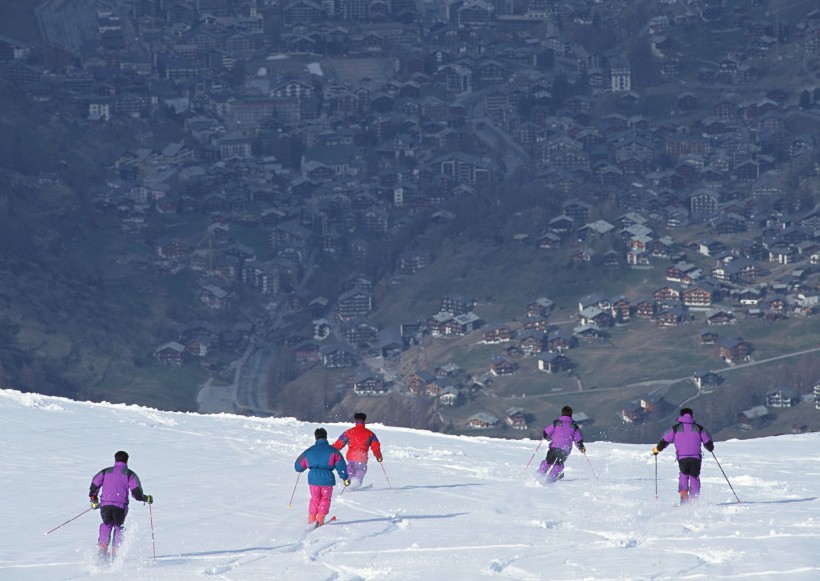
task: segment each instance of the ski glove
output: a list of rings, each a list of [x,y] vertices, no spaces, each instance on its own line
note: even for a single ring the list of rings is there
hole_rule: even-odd
[[[713,452],[714,448],[714,443],[711,441],[708,442],[704,444],[704,446],[709,452]]]
[[[381,456],[377,458],[377,462],[381,463],[383,460],[383,456],[382,458]]]
[[[345,479],[344,482],[344,486],[347,487],[351,484],[351,483],[350,479]]]
[[[100,506],[99,500],[97,496],[95,495],[94,495],[90,497],[91,507],[93,509],[98,509]]]
[[[151,495],[144,495],[143,500],[145,502],[150,505],[152,504],[154,499],[153,498]]]
[[[581,442],[580,441],[577,445],[578,448],[581,453],[585,453],[585,447],[583,443]]]
[[[651,451],[653,455],[657,456],[659,452],[658,448],[657,447],[653,447],[652,451]]]

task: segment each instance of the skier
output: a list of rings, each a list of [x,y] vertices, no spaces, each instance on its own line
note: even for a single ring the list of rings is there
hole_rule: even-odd
[[[345,486],[349,486],[350,482],[347,472],[347,465],[341,454],[328,443],[326,430],[322,428],[317,428],[314,433],[316,443],[298,456],[295,462],[295,470],[300,473],[309,468],[308,482],[311,496],[309,505],[308,524],[317,527],[325,524],[325,518],[329,511],[334,486],[336,482],[333,470],[335,469]]]
[[[100,508],[102,522],[99,528],[98,547],[100,557],[115,556],[123,537],[124,523],[128,511],[129,497],[129,491],[135,500],[153,504],[153,496],[144,494],[139,477],[127,465],[129,455],[124,451],[117,451],[114,456],[115,462],[113,466],[101,470],[93,477],[90,487],[89,496],[92,508]],[[107,552],[111,542],[111,554]],[[101,488],[103,493],[98,495]]]
[[[550,443],[546,458],[540,464],[537,474],[541,477],[546,476],[547,483],[552,483],[559,479],[563,478],[564,463],[572,451],[573,442],[581,453],[585,453],[585,447],[583,441],[583,435],[577,423],[572,420],[573,409],[567,405],[562,408],[560,417],[554,421],[544,429],[544,436]]]
[[[354,416],[355,426],[345,431],[332,446],[338,450],[342,450],[347,444],[348,448],[346,455],[351,481],[351,491],[360,488],[367,470],[367,463],[371,449],[377,461],[382,462],[383,458],[378,438],[375,433],[365,427],[366,414],[358,411]]]
[[[699,477],[701,469],[702,459],[701,444],[711,453],[714,449],[714,444],[708,431],[694,421],[692,408],[682,408],[676,424],[666,432],[652,452],[655,456],[670,444],[674,442],[679,466],[679,487],[680,499],[682,504],[699,497],[701,485]]]

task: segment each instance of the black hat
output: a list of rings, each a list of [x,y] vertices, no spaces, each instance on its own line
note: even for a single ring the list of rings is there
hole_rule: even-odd
[[[327,439],[327,431],[323,428],[317,428],[314,433],[315,439]]]
[[[573,411],[572,407],[567,405],[562,408],[561,413],[564,416],[572,417]]]
[[[129,458],[129,456],[127,452],[123,451],[117,451],[114,456],[115,462],[120,462],[127,463]]]
[[[680,414],[681,416],[686,415],[692,416],[693,418],[693,411],[692,409],[687,407],[688,408],[683,408],[680,410]]]
[[[358,412],[354,414],[354,420],[357,421],[361,422],[365,422],[367,417],[365,413],[361,412]]]

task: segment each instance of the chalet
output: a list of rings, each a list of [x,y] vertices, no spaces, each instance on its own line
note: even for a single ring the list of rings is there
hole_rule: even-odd
[[[640,423],[644,420],[646,413],[644,409],[638,401],[633,401],[623,407],[619,412],[619,417],[626,423],[636,424]]]
[[[377,344],[379,329],[376,324],[362,317],[355,317],[347,322],[342,330],[342,334],[350,345],[358,349],[368,348]]]
[[[483,341],[490,344],[506,342],[510,341],[513,332],[506,326],[501,326],[494,326],[487,329],[483,335]]]
[[[763,405],[758,405],[742,412],[738,416],[738,426],[740,429],[747,430],[758,429],[764,426],[771,419],[767,408]]]
[[[374,306],[374,302],[373,293],[355,288],[343,293],[339,296],[337,310],[337,314],[342,321],[347,321],[356,317],[366,317],[372,313]]]
[[[543,332],[533,329],[520,332],[517,338],[520,351],[525,355],[536,355],[542,351],[544,347],[544,342],[545,336]]]
[[[442,299],[440,307],[440,312],[448,312],[455,316],[463,314],[472,311],[476,304],[475,300],[460,294],[447,294]]]
[[[522,325],[521,330],[537,330],[543,333],[548,333],[550,326],[548,317],[535,316],[537,317],[528,317],[524,319]]]
[[[160,364],[171,366],[181,366],[184,359],[184,354],[186,350],[185,346],[175,341],[171,341],[164,344],[157,348],[154,352],[154,357]]]
[[[671,327],[678,326],[684,323],[687,317],[685,307],[677,304],[671,306],[656,314],[654,320],[657,327]]]
[[[652,297],[657,300],[661,301],[680,300],[681,290],[678,285],[666,285],[653,290]]]
[[[746,306],[755,306],[759,305],[763,297],[763,293],[761,290],[754,288],[744,288],[738,292],[735,296],[739,303]]]
[[[783,408],[789,408],[793,406],[799,401],[799,397],[793,390],[786,388],[781,388],[767,393],[766,398],[766,407]]]
[[[709,326],[725,325],[732,324],[735,322],[734,314],[728,311],[718,311],[711,314],[706,317],[706,324]]]
[[[611,313],[603,310],[597,307],[588,307],[579,314],[579,319],[582,325],[595,325],[600,328],[610,327],[614,326],[615,320]]]
[[[433,385],[437,378],[434,374],[426,371],[418,371],[409,377],[407,386],[409,392],[413,394],[426,393],[429,387]]]
[[[751,350],[750,345],[741,338],[735,337],[725,337],[719,344],[719,356],[728,363],[740,362],[748,360]]]
[[[441,390],[441,391],[438,397],[438,404],[445,406],[454,406],[458,404],[460,397],[460,392],[457,388],[453,387],[449,387]]]
[[[423,251],[409,251],[402,254],[399,259],[399,268],[401,272],[408,274],[413,274],[433,263],[433,257],[431,253]]]
[[[681,300],[684,305],[691,308],[699,308],[708,307],[712,304],[715,292],[715,286],[707,282],[702,282],[694,286],[684,290],[681,295]]]
[[[699,390],[705,393],[710,393],[724,381],[720,375],[709,371],[696,373],[692,379]]]
[[[527,317],[534,317],[539,316],[546,317],[555,309],[555,303],[551,300],[545,297],[542,297],[532,302],[527,305]]]
[[[356,374],[353,385],[353,390],[356,395],[363,396],[378,396],[387,394],[389,390],[382,378],[372,372],[367,371]]]
[[[528,426],[525,411],[521,408],[511,408],[505,411],[505,422],[514,429],[519,430],[527,430]]]
[[[445,333],[455,335],[465,335],[481,327],[482,320],[476,314],[472,312],[462,314],[458,315],[449,320],[445,324]]]
[[[450,312],[440,312],[427,319],[426,324],[427,332],[433,337],[447,335],[449,329],[451,330],[456,323],[454,318]],[[453,325],[448,325],[451,321]]]
[[[378,335],[378,345],[381,356],[388,360],[396,360],[399,358],[404,346],[400,330],[394,327],[390,327],[385,329],[380,329]]]
[[[515,374],[516,366],[507,356],[496,356],[491,359],[490,366],[490,371],[493,375],[500,376],[505,376]]]
[[[553,352],[551,353],[542,353],[538,355],[537,365],[537,369],[549,373],[558,373],[570,369],[572,364],[569,358],[559,352]]]
[[[577,344],[577,339],[571,334],[559,329],[548,332],[547,339],[547,350],[550,352],[562,352],[574,348]]]
[[[224,310],[230,303],[231,296],[231,292],[212,284],[205,284],[199,292],[198,297],[199,301],[211,310],[218,311]]]
[[[355,366],[355,355],[348,350],[337,345],[328,345],[320,348],[320,356],[324,367],[329,368],[346,368]]]
[[[702,329],[699,333],[699,341],[702,346],[715,344],[719,338],[719,334],[717,332],[707,329]]]
[[[642,397],[639,401],[640,406],[642,407],[647,414],[661,412],[666,403],[662,396],[655,394],[649,394]]]
[[[495,427],[498,423],[498,418],[490,413],[480,412],[473,415],[468,418],[468,427],[476,429],[487,429]]]
[[[462,368],[453,362],[449,362],[435,369],[435,373],[436,377],[440,378],[449,377],[453,377],[457,375],[462,372]]]
[[[625,322],[630,319],[631,309],[631,304],[628,298],[623,296],[619,296],[612,299],[611,303],[611,312],[616,322]]]

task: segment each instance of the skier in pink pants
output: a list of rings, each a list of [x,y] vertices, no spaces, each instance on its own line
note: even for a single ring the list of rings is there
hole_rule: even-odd
[[[316,443],[299,455],[295,462],[295,470],[300,473],[309,469],[308,481],[311,498],[309,506],[308,524],[318,526],[325,524],[325,517],[329,513],[333,489],[336,482],[333,470],[335,469],[345,486],[349,486],[350,482],[348,478],[346,463],[340,452],[331,446],[327,440],[327,431],[323,428],[317,428],[314,433]]]

